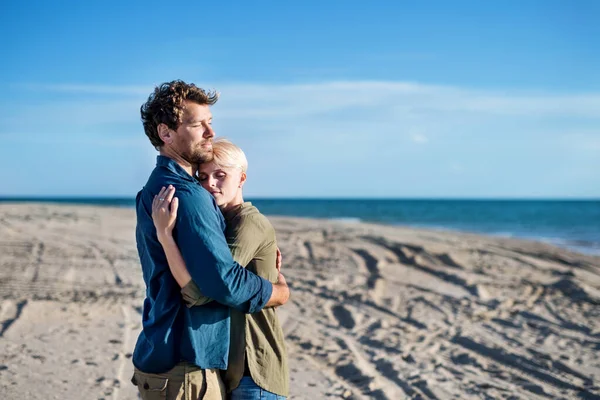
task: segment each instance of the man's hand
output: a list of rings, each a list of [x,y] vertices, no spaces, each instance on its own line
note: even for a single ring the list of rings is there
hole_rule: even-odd
[[[290,296],[290,292],[284,276],[279,271],[277,282],[273,284],[273,289],[272,294],[270,299],[264,307],[273,307],[280,306],[286,303]]]
[[[278,279],[276,283],[277,284],[285,285],[287,288],[287,283],[285,278],[283,274],[280,271],[278,274]]]

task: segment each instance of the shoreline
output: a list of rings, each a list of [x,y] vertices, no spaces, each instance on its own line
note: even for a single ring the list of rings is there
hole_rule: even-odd
[[[550,245],[566,250],[582,254],[588,256],[596,256],[600,257],[600,243],[590,242],[586,245],[576,245],[577,242],[562,238],[556,238],[537,236],[529,236],[516,234],[508,232],[485,232],[473,230],[464,230],[456,228],[440,226],[429,226],[416,224],[387,223],[379,221],[371,221],[353,217],[345,218],[323,218],[303,217],[283,215],[277,215],[265,214],[270,218],[286,218],[323,221],[327,223],[360,224],[378,225],[388,227],[392,227],[422,231],[428,231],[449,234],[480,236],[492,238],[520,240],[524,241]]]
[[[358,217],[322,217],[299,216],[265,213],[267,217],[282,218],[297,218],[309,220],[317,220],[327,222],[352,224],[357,223],[372,224],[418,230],[429,230],[436,232],[455,234],[481,235],[487,237],[512,239],[549,244],[567,250],[590,256],[600,256],[600,242],[542,235],[531,234],[523,232],[512,232],[504,230],[488,231],[473,229],[464,229],[455,227],[431,224],[413,223],[402,223],[371,220]],[[9,198],[0,199],[0,206],[5,205],[61,206],[68,207],[91,207],[125,209],[135,210],[135,204],[126,204],[122,205],[106,203],[85,203],[85,198],[81,198],[81,202],[70,203],[37,201],[33,199],[21,200],[12,202]],[[598,199],[553,200],[547,201],[577,201],[594,202]],[[120,200],[131,202],[129,198]],[[99,198],[95,200],[102,201],[106,199]],[[507,201],[523,201],[517,199]],[[466,201],[480,201],[467,199]],[[492,199],[483,201],[496,201]],[[114,199],[108,198],[109,202]]]

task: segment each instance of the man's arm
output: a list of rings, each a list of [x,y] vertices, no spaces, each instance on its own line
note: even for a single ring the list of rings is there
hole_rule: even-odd
[[[213,300],[203,295],[197,284],[192,280],[176,242],[168,229],[160,230],[157,224],[157,233],[158,239],[164,249],[171,272],[181,289],[182,297],[187,307],[200,306],[212,301]],[[259,231],[252,220],[247,223],[241,224],[239,229],[236,230],[229,246],[233,259],[243,267],[245,268],[256,255],[259,247],[266,238],[266,232]],[[173,197],[174,192],[170,189],[165,192],[158,193],[165,198],[164,204],[171,202],[171,208],[170,212],[176,215],[178,207],[178,199]],[[155,197],[155,203],[153,203],[153,218],[160,212],[159,205]]]
[[[187,307],[200,306],[208,303],[214,300],[203,295],[198,287],[193,280],[190,280],[188,284],[183,287],[181,291],[182,297]],[[284,277],[281,273],[278,273],[278,278],[275,284],[273,284],[273,291],[269,300],[264,307],[275,307],[283,305],[288,301],[290,293]]]
[[[171,185],[169,188],[163,188],[159,194],[155,196],[152,206],[152,217],[157,230],[157,237],[165,253],[171,273],[181,288],[182,298],[188,307],[203,305],[214,300],[204,296],[189,274],[181,253],[173,237],[172,232],[177,214],[179,202],[174,196],[174,189]],[[274,237],[274,230],[257,232],[251,220],[249,224],[244,224],[251,229],[238,230],[230,248],[236,261],[245,267],[256,254],[259,249],[256,244],[262,241],[250,240],[255,233],[260,233],[266,241],[270,232]],[[278,293],[270,302],[278,305],[282,300]],[[241,251],[242,243],[246,243],[245,250]],[[278,257],[277,263],[281,262]]]
[[[181,289],[182,297],[188,307],[197,306],[201,306],[214,300],[204,295],[194,281],[188,271],[180,251],[172,235],[162,232],[158,232],[158,238],[165,252],[171,272]],[[231,252],[234,260],[244,267],[255,257],[262,243],[254,236],[257,232],[252,229],[250,224],[247,224],[240,229],[236,231],[233,241],[229,246]],[[265,307],[279,306],[284,304],[289,297],[289,290],[279,292],[277,287],[276,291]],[[282,274],[276,283],[285,283],[285,279]],[[278,261],[276,257],[274,260],[274,268],[279,269],[275,265]]]
[[[210,194],[199,189],[196,193],[195,188],[179,187],[177,194],[179,201],[179,210],[174,235],[185,265],[191,277],[204,295],[218,302],[247,313],[253,313],[259,311],[266,306],[284,304],[289,296],[289,290],[284,279],[277,283],[273,284],[243,268],[233,260],[223,233],[219,211]]]
[[[289,300],[290,292],[285,278],[281,272],[278,272],[278,278],[276,283],[272,285],[273,287],[272,293],[270,299],[265,305],[265,307],[275,307],[283,305]]]

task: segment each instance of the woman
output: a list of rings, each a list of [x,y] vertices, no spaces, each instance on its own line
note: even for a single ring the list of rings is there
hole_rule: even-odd
[[[278,277],[277,260],[277,248],[274,229],[268,220],[249,202],[243,202],[242,189],[246,180],[247,160],[241,149],[225,139],[218,139],[213,142],[214,160],[199,166],[197,177],[201,185],[213,195],[226,220],[226,238],[234,259],[242,266],[272,282],[276,282]],[[258,313],[246,315],[236,310],[231,309],[231,338],[228,370],[224,372],[223,379],[232,399],[286,399],[289,391],[289,375],[283,333],[274,308],[267,308]],[[152,215],[159,239],[165,251],[171,272],[182,289],[183,299],[189,307],[201,305],[211,300],[203,296],[191,278],[172,235],[177,213],[178,199],[174,197],[174,187],[164,189],[154,198]],[[158,212],[163,203],[172,199],[170,212]]]

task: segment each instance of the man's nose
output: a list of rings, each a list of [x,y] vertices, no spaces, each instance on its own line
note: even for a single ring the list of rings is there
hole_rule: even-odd
[[[213,138],[215,135],[215,133],[211,125],[210,124],[206,124],[206,128],[203,135],[204,138]]]

